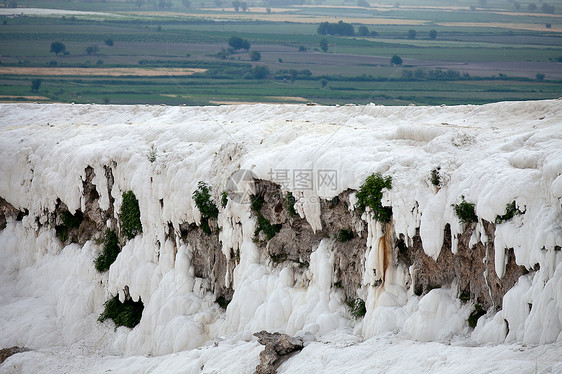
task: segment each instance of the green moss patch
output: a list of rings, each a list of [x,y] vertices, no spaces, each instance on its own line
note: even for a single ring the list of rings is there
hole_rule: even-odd
[[[392,212],[392,208],[382,206],[383,189],[385,188],[389,190],[392,188],[392,177],[390,176],[383,177],[380,173],[371,174],[360,187],[356,195],[357,199],[356,207],[360,212],[364,212],[367,207],[370,207],[373,215],[377,221],[385,223],[391,221]]]
[[[118,238],[115,231],[107,229],[105,233],[103,243],[104,243],[103,250],[102,254],[95,260],[95,267],[100,273],[108,270],[111,265],[116,259],[121,249],[119,244]]]
[[[122,194],[123,202],[121,206],[121,213],[120,215],[121,227],[124,234],[129,240],[134,238],[137,234],[142,233],[142,225],[140,219],[140,210],[139,206],[138,201],[135,195],[132,191],[129,191]]]

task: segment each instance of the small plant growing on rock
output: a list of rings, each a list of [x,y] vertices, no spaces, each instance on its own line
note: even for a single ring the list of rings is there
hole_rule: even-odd
[[[471,294],[468,292],[462,292],[459,296],[458,298],[464,303],[468,302],[471,298]]]
[[[264,197],[261,195],[252,195],[251,198],[251,202],[252,210],[254,210],[256,212],[260,212],[265,200],[264,201]]]
[[[115,296],[105,302],[105,308],[101,315],[99,316],[98,321],[103,322],[107,319],[112,319],[117,327],[123,326],[133,328],[140,322],[144,306],[141,300],[135,302],[129,299],[122,303],[120,301],[118,296]]]
[[[475,212],[475,204],[466,202],[464,196],[461,196],[462,201],[458,204],[453,204],[454,209],[457,216],[463,224],[464,223],[477,222],[478,218]]]
[[[135,195],[132,191],[128,191],[122,194],[123,200],[121,207],[120,215],[121,227],[125,235],[129,240],[135,237],[137,234],[142,233],[142,225],[140,219],[140,210],[139,206],[138,201]]]
[[[267,240],[271,240],[281,229],[282,225],[280,224],[271,224],[269,220],[262,215],[261,210],[265,200],[263,195],[252,195],[251,198],[252,209],[256,212],[258,220],[256,228],[253,235],[257,238],[259,233],[263,231],[267,238]]]
[[[361,186],[356,195],[357,199],[356,207],[360,212],[364,212],[367,207],[371,208],[374,217],[377,221],[385,223],[390,221],[392,214],[392,208],[382,206],[382,204],[383,188],[390,190],[392,187],[392,177],[390,176],[383,177],[380,173],[376,173],[369,176]]]
[[[439,166],[434,169],[431,172],[430,180],[432,184],[436,187],[440,187],[441,183],[441,177],[439,173],[440,169],[440,167]]]
[[[271,253],[269,254],[271,259],[274,263],[281,263],[287,260],[288,256],[286,253],[271,254]]]
[[[340,229],[335,237],[339,242],[345,242],[349,241],[353,239],[354,235],[352,230],[348,228],[349,229]]]
[[[61,214],[61,219],[63,223],[63,224],[69,228],[78,228],[82,222],[83,220],[83,213],[79,210],[73,215],[67,210]]]
[[[228,193],[225,191],[224,190],[221,194],[221,204],[222,208],[225,208],[228,202]]]
[[[366,314],[366,310],[365,303],[361,298],[356,298],[348,302],[348,306],[351,308],[350,312],[353,317],[357,319],[357,318],[361,318]]]
[[[486,313],[482,308],[480,304],[475,304],[473,312],[470,315],[467,321],[470,327],[474,329],[476,327],[478,319],[482,316],[486,314]]]
[[[156,161],[157,156],[157,152],[155,146],[153,145],[152,144],[149,152],[147,156],[148,160],[152,163]]]
[[[69,237],[68,229],[67,226],[63,225],[57,225],[56,227],[55,225],[55,230],[57,238],[63,243],[67,241]]]
[[[267,238],[267,240],[271,240],[281,229],[282,225],[280,224],[272,224],[260,213],[258,213],[258,224],[255,230],[254,234],[256,237],[259,235],[260,231],[263,231]]]
[[[228,305],[231,301],[232,300],[227,300],[224,296],[220,296],[214,301],[224,310],[226,310]]]
[[[120,251],[120,249],[117,235],[114,230],[107,229],[104,235],[103,244],[103,251],[100,255],[95,261],[95,266],[97,270],[101,273],[108,270],[111,265],[116,259]]]
[[[208,235],[210,235],[212,234],[212,230],[209,224],[209,219],[206,217],[202,217],[200,227],[203,232]]]
[[[78,229],[83,220],[83,214],[79,209],[73,216],[67,209],[60,214],[60,218],[62,222],[62,225],[55,225],[55,231],[57,236],[60,241],[64,243],[69,239],[71,233],[69,231],[72,229]],[[71,241],[73,241],[77,238],[73,237]]]
[[[505,214],[500,216],[500,215],[496,216],[495,221],[496,224],[500,224],[506,221],[508,221],[512,219],[515,215],[519,215],[524,213],[519,210],[516,206],[516,202],[514,201],[511,203],[506,205],[506,207]]]
[[[297,214],[296,209],[295,211],[294,204],[296,203],[296,199],[292,194],[291,192],[288,192],[285,198],[286,207],[290,217],[295,217]]]

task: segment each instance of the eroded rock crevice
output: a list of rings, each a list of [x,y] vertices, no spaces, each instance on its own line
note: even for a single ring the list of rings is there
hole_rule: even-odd
[[[503,296],[516,282],[519,277],[527,272],[523,266],[516,265],[513,250],[507,250],[507,256],[508,260],[505,275],[501,279],[496,274],[494,264],[494,238],[495,224],[483,221],[487,240],[484,244],[479,242],[472,246],[469,245],[474,225],[468,224],[458,238],[458,249],[455,255],[452,251],[452,242],[450,226],[446,225],[444,232],[444,241],[437,261],[425,254],[419,231],[412,239],[412,246],[405,247],[403,240],[397,240],[395,250],[397,261],[408,267],[412,266],[411,276],[415,295],[424,295],[433,289],[456,284],[459,298],[464,301],[472,300],[486,310],[490,308],[497,310],[501,309]]]
[[[308,269],[311,254],[325,238],[335,239],[334,250],[334,263],[335,285],[343,291],[348,302],[357,298],[357,291],[360,287],[362,276],[362,261],[366,248],[366,226],[357,212],[350,212],[348,203],[351,190],[347,190],[330,200],[319,199],[322,231],[314,232],[307,220],[292,212],[290,207],[294,202],[287,197],[292,196],[282,192],[281,187],[273,182],[258,180],[255,186],[259,194],[258,198],[263,199],[260,212],[272,225],[281,225],[280,230],[269,240],[260,233],[254,240],[263,253],[267,253],[273,266],[292,266],[296,274],[301,274]]]
[[[114,216],[113,199],[110,193],[110,204],[107,210],[100,209],[100,195],[93,181],[95,174],[94,169],[89,165],[85,170],[85,178],[82,182],[82,188],[83,192],[82,196],[84,211],[79,209],[74,212],[70,212],[68,206],[58,198],[55,205],[55,212],[49,216],[48,223],[55,227],[56,234],[63,244],[77,243],[82,245],[89,240],[101,240],[108,224],[112,227],[116,227],[117,222]],[[108,182],[108,190],[112,190],[109,187],[112,183],[113,178],[110,168],[104,168]]]
[[[233,255],[228,261],[222,250],[222,246],[218,238],[217,228],[212,225],[214,230],[210,235],[206,233],[194,224],[180,224],[182,240],[190,245],[192,249],[192,253],[191,264],[194,269],[194,275],[207,281],[207,288],[214,294],[216,299],[224,300],[228,303],[232,298],[234,291],[231,286],[233,282],[231,278],[237,261]]]

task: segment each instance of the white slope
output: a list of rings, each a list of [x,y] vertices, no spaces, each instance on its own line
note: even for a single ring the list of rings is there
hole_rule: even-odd
[[[2,346],[22,345],[34,350],[13,356],[0,367],[0,372],[100,372],[111,369],[120,372],[251,372],[259,360],[260,347],[250,335],[262,329],[315,337],[323,342],[309,344],[304,351],[284,364],[280,371],[328,371],[405,370],[470,372],[467,368],[508,372],[519,362],[523,371],[558,371],[562,337],[562,242],[562,100],[510,102],[479,106],[423,107],[264,105],[197,107],[0,104],[0,197],[30,214],[20,222],[10,222],[0,234],[0,333]],[[223,313],[190,266],[191,246],[166,240],[167,223],[199,222],[201,216],[191,198],[199,180],[211,184],[216,202],[231,174],[239,169],[251,170],[259,178],[281,182],[299,198],[296,208],[315,230],[321,230],[318,197],[330,198],[349,188],[356,189],[373,171],[393,176],[393,187],[383,198],[393,209],[394,231],[410,240],[418,227],[428,256],[438,257],[446,224],[450,223],[453,239],[463,229],[451,206],[464,198],[475,204],[478,217],[492,222],[513,201],[526,213],[496,227],[496,273],[503,275],[505,261],[503,248],[514,248],[517,263],[531,269],[538,263],[541,270],[524,275],[505,297],[503,310],[481,319],[473,333],[465,322],[472,306],[459,303],[454,290],[434,290],[420,299],[405,287],[405,269],[389,269],[384,288],[373,287],[377,280],[366,275],[360,292],[366,301],[367,315],[359,322],[350,317],[338,290],[333,287],[331,242],[325,239],[313,253],[306,279],[297,279],[290,269],[274,270],[252,240],[255,223],[248,206],[231,201],[219,214],[223,252],[240,248],[240,262],[234,271],[234,299]],[[45,222],[44,211],[53,211],[58,197],[72,211],[85,208],[81,190],[87,165],[93,167],[102,208],[110,206],[103,166],[111,166],[116,181],[111,194],[119,211],[122,193],[132,189],[139,200],[143,233],[127,243],[107,274],[99,275],[91,264],[101,248],[93,242],[63,248]],[[122,293],[125,286],[146,304],[141,322],[133,331],[95,322],[110,294]],[[377,223],[365,215],[368,222],[365,274],[381,268],[375,243],[382,233]],[[314,183],[312,190],[302,190],[292,171],[312,171],[314,178],[326,170],[337,174],[337,186]],[[437,192],[429,180],[431,171],[439,166],[444,186]],[[479,223],[472,241],[486,241]]]

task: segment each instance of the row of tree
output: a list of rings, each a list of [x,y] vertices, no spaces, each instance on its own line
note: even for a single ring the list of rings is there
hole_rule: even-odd
[[[318,27],[316,32],[320,35],[333,35],[348,36],[352,36],[356,35],[354,28],[352,24],[340,21],[336,23],[322,22]],[[376,36],[379,34],[375,31],[370,31],[367,26],[361,25],[358,29],[358,36]],[[411,28],[407,33],[407,37],[410,39],[415,39],[417,36],[417,32]],[[437,39],[437,31],[433,29],[429,31],[429,39]]]
[[[555,12],[555,7],[554,5],[550,5],[546,3],[542,3],[541,10],[542,12],[546,13],[551,14]],[[527,10],[533,12],[534,12],[538,9],[537,5],[533,3],[529,3],[527,6]],[[516,10],[521,10],[521,4],[517,1],[513,1],[513,0],[509,2],[511,2],[513,6]]]
[[[64,55],[68,55],[69,53],[66,48],[65,44],[59,41],[56,41],[51,43],[50,50],[51,53],[55,53],[57,57],[61,52]],[[96,45],[93,45],[86,47],[85,51],[87,55],[95,55],[99,52],[99,47]],[[109,38],[104,41],[105,44],[109,46],[113,46],[115,44],[114,43],[113,39]]]
[[[343,22],[342,20],[337,23],[323,22],[319,25],[317,29],[317,33],[321,35],[334,35],[351,36],[355,35],[354,28],[352,24]]]

